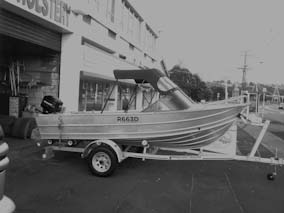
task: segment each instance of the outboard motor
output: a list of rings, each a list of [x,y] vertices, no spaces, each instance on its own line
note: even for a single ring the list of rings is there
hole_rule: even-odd
[[[44,96],[44,97],[41,103],[41,107],[43,108],[43,113],[46,114],[61,112],[62,110],[62,108],[63,102],[57,98],[53,96]]]

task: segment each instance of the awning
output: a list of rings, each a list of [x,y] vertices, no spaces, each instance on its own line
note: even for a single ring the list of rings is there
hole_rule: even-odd
[[[86,71],[81,71],[80,74],[80,79],[87,80],[92,80],[109,81],[115,82],[118,80],[113,77],[108,76],[96,73],[94,73]],[[128,80],[124,79],[126,80],[119,80],[119,82],[133,85],[137,84],[132,80]]]

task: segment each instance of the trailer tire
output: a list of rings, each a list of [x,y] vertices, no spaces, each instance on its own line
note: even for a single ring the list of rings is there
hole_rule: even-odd
[[[94,175],[101,177],[106,177],[112,175],[117,166],[118,162],[117,156],[116,155],[112,148],[102,145],[94,148],[93,149],[88,156],[88,160],[87,158],[89,168]]]

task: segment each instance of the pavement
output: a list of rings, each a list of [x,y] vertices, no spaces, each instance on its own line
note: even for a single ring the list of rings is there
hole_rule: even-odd
[[[278,109],[279,105],[277,104],[273,104],[271,105],[267,105],[264,107],[266,112],[271,114],[272,113],[280,114],[284,114],[284,110],[282,109]]]
[[[19,140],[12,138],[5,138],[10,147],[9,157],[11,161],[7,173],[5,194],[15,201],[17,208],[17,213],[68,213],[87,213],[91,212],[118,213],[133,212],[137,213],[152,212],[170,213],[174,212],[205,213],[215,213],[227,212],[234,213],[255,212],[260,213],[265,212],[284,213],[284,198],[283,194],[284,184],[284,173],[282,169],[278,169],[278,175],[274,181],[269,181],[265,178],[267,173],[274,171],[270,165],[232,161],[161,161],[149,160],[143,161],[136,159],[127,159],[119,165],[113,176],[106,178],[100,178],[92,175],[88,170],[86,162],[78,153],[56,153],[55,157],[49,160],[41,160],[42,150],[36,146],[33,140]],[[274,132],[281,132],[283,123],[273,119],[272,126],[264,140],[266,146],[261,146],[257,154],[266,157],[273,156],[274,146],[278,146],[279,152],[283,153],[284,139]],[[240,125],[238,129],[238,149],[241,154],[247,154],[252,146],[258,129]],[[274,116],[281,121],[278,115]]]
[[[284,158],[284,138],[280,138],[278,135],[282,133],[278,133],[278,129],[277,131],[273,131],[274,128],[275,130],[275,124],[271,123],[268,130],[262,140],[262,146],[268,150],[274,155],[276,155],[277,152],[277,156],[281,158]],[[239,128],[241,128],[246,132],[252,137],[256,140],[262,128],[263,127],[248,125],[243,125]]]

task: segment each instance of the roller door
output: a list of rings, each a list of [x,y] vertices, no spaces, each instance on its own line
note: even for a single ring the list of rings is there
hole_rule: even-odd
[[[58,51],[62,50],[61,49],[61,34],[43,27],[36,23],[34,23],[29,20],[17,15],[7,11],[3,9],[0,9],[0,34],[2,34],[22,40],[26,41],[42,46]]]

